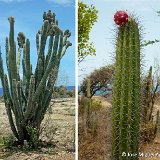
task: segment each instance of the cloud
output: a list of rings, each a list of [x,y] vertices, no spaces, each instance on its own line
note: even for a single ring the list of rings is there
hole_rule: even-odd
[[[53,3],[60,5],[72,5],[74,1],[75,0],[47,0],[48,2]]]

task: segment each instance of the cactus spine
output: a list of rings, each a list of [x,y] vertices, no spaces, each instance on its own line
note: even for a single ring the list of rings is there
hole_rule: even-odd
[[[139,127],[139,121],[140,91],[140,33],[138,25],[134,18],[130,17],[129,21],[126,25],[119,27],[118,32],[117,40],[116,55],[116,62],[114,82],[113,91],[113,127],[112,134],[113,138],[112,147],[112,155],[113,159],[118,160],[124,160],[131,159],[126,155],[129,153],[138,153],[138,149]],[[122,153],[126,153],[123,158]],[[136,156],[132,159],[138,159]]]
[[[31,129],[37,131],[34,133],[37,133],[36,137],[38,137],[40,125],[49,106],[50,100],[51,100],[55,82],[57,77],[60,62],[65,53],[67,49],[72,44],[67,40],[71,34],[68,29],[63,33],[58,26],[58,21],[55,20],[55,14],[50,11],[44,12],[43,17],[44,22],[41,28],[36,35],[36,42],[38,57],[36,68],[34,73],[32,70],[32,66],[30,62],[30,43],[29,39],[25,39],[24,33],[20,32],[17,39],[18,43],[18,54],[16,48],[16,44],[14,38],[14,17],[9,17],[10,27],[10,31],[9,38],[10,39],[6,38],[6,61],[8,72],[8,76],[4,72],[3,67],[3,63],[2,58],[0,53],[0,76],[2,83],[4,93],[4,97],[6,109],[10,125],[14,135],[21,144],[23,144],[25,140],[30,141],[33,135],[30,135]],[[21,55],[23,53],[22,62],[23,76],[21,80],[20,73],[19,74]],[[45,53],[45,50],[47,39],[49,39],[48,53]],[[15,118],[15,122],[13,119],[13,114]]]

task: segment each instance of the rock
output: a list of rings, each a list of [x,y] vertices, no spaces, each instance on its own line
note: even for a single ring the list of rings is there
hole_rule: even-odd
[[[39,149],[44,153],[46,153],[48,150],[49,149],[43,148]]]

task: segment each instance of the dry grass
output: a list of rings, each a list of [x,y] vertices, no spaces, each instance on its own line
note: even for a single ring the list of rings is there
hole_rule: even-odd
[[[44,141],[49,143],[45,143],[45,146],[41,147],[36,151],[26,151],[22,149],[16,148],[6,149],[5,146],[0,146],[0,159],[13,160],[30,160],[34,159],[45,160],[53,160],[51,159],[58,160],[73,160],[75,159],[74,150],[75,146],[74,142],[74,138],[75,130],[74,131],[75,119],[74,113],[75,105],[74,98],[68,98],[66,99],[57,99],[52,106],[52,108],[50,112],[52,111],[52,113],[47,113],[42,123],[43,131],[42,129],[42,134],[40,138]],[[0,103],[0,139],[5,136],[7,137],[11,132],[8,122],[7,116],[5,110],[4,103]],[[46,145],[46,144],[50,144],[51,145]]]
[[[80,115],[79,120],[79,160],[111,160],[110,156],[111,152],[111,134],[112,118],[112,113],[111,98],[107,99],[102,97],[93,97],[98,100],[102,101],[103,108],[97,112],[96,117],[97,115],[97,125],[96,134],[94,137],[89,131],[86,137],[85,135],[84,135],[82,127],[82,118]],[[144,159],[151,160],[159,160],[160,158],[160,129],[159,127],[157,135],[153,142],[146,143],[142,142],[141,141],[140,148],[140,152],[145,154],[150,153],[155,153],[153,154],[159,153],[159,157],[153,156],[155,157],[143,157],[139,159],[142,160],[146,160]],[[160,109],[160,98],[156,100],[155,107],[155,111],[154,111],[156,114],[157,109]]]
[[[143,157],[139,159],[142,160],[146,160],[144,159],[151,160],[158,160],[160,159],[160,122],[159,122],[157,135],[156,136],[153,142],[145,143],[141,143],[140,147],[140,151],[146,154],[148,153],[151,154],[151,153],[155,155],[153,156],[151,156],[151,155],[147,157]],[[154,108],[155,107],[154,113],[155,111],[155,114],[157,110],[160,110],[160,96],[156,99],[155,104]],[[156,156],[157,152],[159,155],[159,156]]]
[[[97,124],[96,122],[97,127],[96,128],[96,132],[93,136],[89,129],[87,135],[87,136],[83,133],[82,117],[79,117],[79,160],[108,160],[110,156],[111,150],[111,113],[112,113],[111,109],[111,105],[106,101],[105,102],[103,97],[94,97],[97,101],[97,99],[102,101],[103,108],[100,109],[102,110],[98,110],[97,109],[95,117],[96,115]]]

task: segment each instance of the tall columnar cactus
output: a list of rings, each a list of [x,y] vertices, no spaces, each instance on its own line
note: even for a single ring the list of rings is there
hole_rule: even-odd
[[[139,119],[140,115],[139,111],[140,105],[140,45],[141,47],[140,40],[140,33],[138,25],[134,17],[129,17],[127,24],[119,26],[117,38],[116,43],[116,60],[115,73],[113,91],[113,131],[112,135],[113,140],[112,147],[112,156],[114,160],[119,160],[138,159],[138,156],[132,157],[128,157],[128,153],[138,154],[138,150],[139,128]]]
[[[55,18],[55,14],[50,11],[44,12],[43,17],[43,24],[41,28],[36,35],[36,42],[38,58],[36,68],[34,73],[32,70],[32,66],[30,62],[30,43],[29,39],[25,39],[24,33],[20,32],[17,39],[18,43],[18,54],[16,48],[16,43],[14,39],[14,17],[9,18],[10,27],[10,31],[9,38],[6,38],[6,60],[8,75],[4,73],[2,58],[0,53],[0,76],[2,83],[4,93],[4,97],[6,109],[10,125],[14,135],[21,144],[23,144],[24,140],[31,141],[33,137],[32,133],[36,133],[36,137],[38,138],[39,134],[40,125],[49,106],[52,96],[53,91],[59,68],[60,62],[65,53],[67,49],[72,44],[67,40],[71,34],[68,29],[63,33],[58,26],[58,22]],[[23,77],[21,79],[19,71],[20,63],[22,58]],[[49,39],[48,50],[46,54],[46,47],[48,38]],[[23,52],[23,58],[20,57]]]

